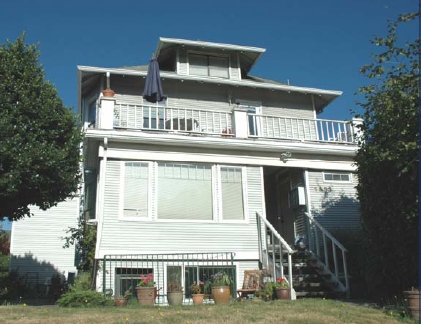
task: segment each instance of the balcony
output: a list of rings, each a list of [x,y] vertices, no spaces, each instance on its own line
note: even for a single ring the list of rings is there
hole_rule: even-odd
[[[231,112],[213,110],[193,109],[186,109],[168,106],[164,107],[155,105],[117,104],[113,101],[111,106],[101,111],[96,122],[92,126],[99,129],[138,130],[152,132],[164,132],[185,135],[208,136],[228,138],[252,138],[309,142],[322,142],[348,144],[355,144],[357,129],[357,126],[362,121],[356,118],[351,121],[342,121],[318,119],[308,119],[255,114],[240,110],[235,110]]]

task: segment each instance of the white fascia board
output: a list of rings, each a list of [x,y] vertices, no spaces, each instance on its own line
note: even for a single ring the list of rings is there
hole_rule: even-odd
[[[160,37],[158,45],[156,51],[156,55],[158,55],[162,44],[164,43],[171,44],[177,44],[182,45],[195,46],[211,48],[216,48],[225,50],[251,52],[263,53],[267,50],[264,48],[254,47],[222,43],[218,43],[203,41],[197,41],[181,39]]]
[[[218,149],[243,150],[269,152],[277,151],[281,152],[286,150],[292,153],[316,153],[326,155],[333,155],[354,157],[357,149],[357,145],[336,145],[320,143],[295,142],[291,141],[279,141],[255,139],[254,140],[246,139],[229,139],[205,136],[191,136],[168,134],[155,134],[138,131],[134,132],[126,131],[118,131],[90,130],[86,131],[85,138],[95,138],[99,140],[106,137],[111,141],[129,143],[138,143],[160,145],[212,148]]]
[[[239,80],[241,81],[227,79],[204,77],[188,75],[179,75],[172,73],[161,72],[160,75],[162,79],[166,78],[171,79],[187,81],[195,81],[204,83],[208,83],[230,85],[238,87],[246,87],[259,88],[273,90],[280,90],[290,92],[297,92],[306,94],[325,95],[330,95],[336,97],[342,95],[343,91],[330,90],[326,90],[315,88],[302,87],[287,85],[278,85],[270,83],[264,83],[246,80]],[[148,71],[140,71],[117,68],[106,68],[83,66],[78,66],[78,70],[86,72],[91,72],[104,73],[109,72],[112,74],[125,75],[142,76],[146,77]]]

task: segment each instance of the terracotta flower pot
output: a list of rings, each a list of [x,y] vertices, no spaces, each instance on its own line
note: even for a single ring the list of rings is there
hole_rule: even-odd
[[[152,306],[154,305],[155,297],[155,287],[138,287],[136,288],[138,300],[139,305],[148,305]]]
[[[203,303],[204,298],[204,294],[192,294],[193,304],[198,305]]]
[[[231,295],[229,286],[219,286],[221,287],[216,287],[212,288],[212,297],[214,301],[216,304],[225,303],[229,303]]]
[[[404,294],[406,298],[408,306],[410,310],[412,317],[418,321],[419,321],[420,317],[420,292],[419,290],[416,290],[412,291],[404,291]]]
[[[114,97],[115,93],[113,90],[109,89],[106,89],[102,91],[104,97]]]
[[[277,288],[279,289],[276,289],[276,295],[278,299],[290,299],[290,290],[289,288],[285,289],[281,288]]]
[[[115,306],[119,307],[126,306],[128,302],[128,298],[124,297],[119,297],[121,298],[116,298],[114,301]]]

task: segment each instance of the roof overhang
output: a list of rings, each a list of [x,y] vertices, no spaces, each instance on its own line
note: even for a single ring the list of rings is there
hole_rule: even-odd
[[[179,75],[174,73],[162,71],[160,75],[162,79],[171,79],[185,81],[194,81],[204,83],[222,84],[237,87],[249,87],[259,89],[266,89],[274,91],[276,90],[288,92],[302,93],[308,95],[313,95],[315,104],[316,111],[320,112],[325,107],[342,94],[342,91],[328,90],[319,89],[315,88],[301,87],[289,85],[260,82],[249,80],[235,80],[216,78],[203,77],[190,75]],[[108,73],[118,75],[129,75],[146,77],[147,72],[120,68],[107,68],[84,66],[77,66],[79,77],[78,77],[80,87],[81,84],[83,73],[89,74],[102,73]]]
[[[196,40],[198,41],[187,40],[183,39],[169,38],[160,37],[155,53],[155,55],[158,59],[160,53],[167,48],[173,46],[181,46],[193,48],[204,49],[215,49],[228,52],[233,52],[239,54],[241,67],[248,73],[261,56],[266,51],[267,50],[263,48],[230,44],[218,43]]]

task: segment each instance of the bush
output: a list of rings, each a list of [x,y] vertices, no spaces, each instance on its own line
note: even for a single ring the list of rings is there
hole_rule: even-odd
[[[104,297],[102,293],[90,290],[84,291],[71,291],[63,295],[57,300],[57,304],[62,307],[90,307],[105,306],[109,306],[113,305],[113,301]]]
[[[75,283],[70,288],[70,290],[75,291],[86,291],[91,289],[91,276],[89,272],[80,272],[75,279]]]

